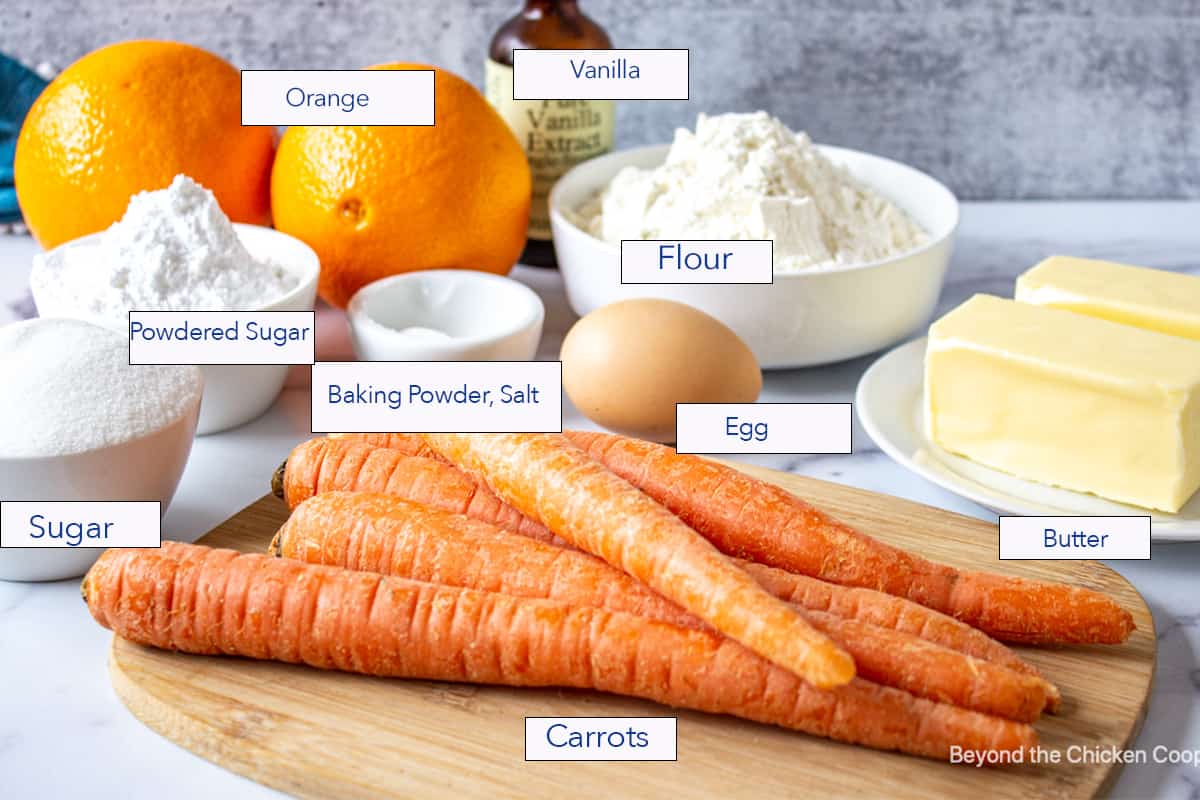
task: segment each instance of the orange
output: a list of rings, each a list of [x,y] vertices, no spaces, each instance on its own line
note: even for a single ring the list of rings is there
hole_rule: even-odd
[[[29,112],[20,133],[15,156],[15,184],[24,218],[39,243],[48,248],[107,227],[122,216],[133,193],[164,188],[182,172],[213,191],[224,212],[235,221],[262,224],[269,223],[269,176],[276,138],[273,128],[240,126],[240,76],[238,70],[218,56],[190,45],[161,41],[129,41],[98,49],[71,65],[49,85]]]
[[[525,154],[505,122],[471,84],[446,70],[435,70],[435,126],[372,127],[366,126],[290,127],[282,138],[272,174],[272,207],[276,228],[306,241],[321,258],[320,296],[333,305],[343,308],[353,294],[366,283],[397,273],[436,268],[459,268],[506,274],[517,260],[526,238],[532,179]],[[375,69],[432,69],[421,65],[393,64]]]

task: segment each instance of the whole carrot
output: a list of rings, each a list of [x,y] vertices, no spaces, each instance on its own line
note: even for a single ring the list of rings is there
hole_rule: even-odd
[[[608,434],[570,430],[567,436],[587,453],[670,509],[725,553],[845,585],[875,589],[912,600],[955,617],[1001,640],[1034,644],[1123,642],[1135,627],[1129,613],[1103,594],[1072,586],[959,570],[884,544],[832,518],[783,489],[707,459],[677,453],[670,447]]]
[[[314,495],[329,491],[362,491],[383,493],[501,525],[525,536],[548,542],[557,541],[553,533],[503,502],[478,481],[440,460],[407,456],[394,449],[371,446],[351,438],[315,438],[297,446],[277,471],[272,483],[275,494],[285,500],[291,509]]]
[[[435,434],[424,434],[425,441],[444,458],[488,485],[500,498],[574,546],[598,556],[659,592],[719,631],[822,689],[849,683],[855,674],[854,660],[801,617],[796,610],[763,590],[758,584],[676,516],[594,460],[559,434]]]
[[[780,598],[813,610],[826,611],[840,617],[859,620],[910,634],[972,656],[1030,675],[1039,675],[1037,670],[1011,650],[981,631],[959,620],[910,600],[873,589],[845,586],[744,559],[734,559],[736,563],[749,573],[768,591]],[[379,433],[375,434],[334,434],[341,440],[394,449],[406,454],[439,458],[417,434]],[[1048,708],[1053,711],[1059,707],[1061,698],[1058,688],[1047,682]],[[512,532],[521,533],[523,528],[511,524],[513,517],[506,515],[494,522]],[[516,519],[526,519],[518,513]]]
[[[707,629],[703,623],[621,571],[586,553],[549,546],[468,518],[383,495],[335,492],[314,497],[298,506],[272,542],[271,552],[298,560],[431,582],[636,614],[683,627]],[[931,643],[914,636],[816,611],[802,610],[805,618],[853,656],[861,676],[876,683],[903,689],[915,695],[1021,721],[1035,721],[1046,703],[1045,682]]]
[[[724,637],[605,610],[433,585],[258,555],[176,544],[163,550],[106,550],[84,579],[83,593],[94,619],[119,635],[143,645],[192,653],[237,655],[382,676],[521,686],[556,686],[595,689],[713,713],[730,714],[842,741],[947,760],[953,746],[975,751],[1023,752],[1036,745],[1036,733],[1027,725],[929,701],[859,679],[832,691],[818,690]]]

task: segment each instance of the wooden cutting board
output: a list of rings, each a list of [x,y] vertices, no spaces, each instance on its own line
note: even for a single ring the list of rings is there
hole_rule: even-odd
[[[157,652],[114,638],[109,667],[116,692],[133,714],[158,733],[220,766],[278,789],[306,798],[596,798],[618,796],[645,798],[881,797],[1086,798],[1100,793],[1115,778],[1116,768],[1102,764],[1049,764],[979,769],[872,751],[734,719],[669,709],[647,702],[579,691],[513,689],[372,678],[264,662]],[[1118,574],[1094,562],[997,562],[996,527],[973,519],[883,495],[767,470],[746,470],[785,487],[882,540],[958,566],[1073,583],[1109,593],[1133,613],[1138,629],[1124,646],[1025,651],[1028,658],[1061,687],[1065,701],[1062,713],[1037,724],[1044,749],[1064,751],[1072,745],[1122,747],[1133,740],[1143,721],[1155,663],[1153,618],[1138,593]],[[524,762],[525,716],[678,716],[678,761],[669,763]],[[236,515],[199,540],[209,545],[261,552],[286,515],[282,502],[268,495]]]

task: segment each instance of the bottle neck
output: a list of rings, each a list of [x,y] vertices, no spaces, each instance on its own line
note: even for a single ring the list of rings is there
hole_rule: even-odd
[[[550,16],[574,17],[580,15],[577,0],[526,0],[522,15],[526,19],[535,20]]]

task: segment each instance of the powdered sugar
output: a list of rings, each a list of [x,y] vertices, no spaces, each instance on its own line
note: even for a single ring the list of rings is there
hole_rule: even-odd
[[[0,406],[5,412],[0,421],[0,457],[47,457],[87,451],[142,437],[176,421],[199,402],[203,382],[198,368],[191,366],[131,366],[128,362],[128,343],[120,333],[82,321],[48,318],[17,323],[0,328]]]
[[[283,296],[298,284],[298,278],[279,265],[257,261],[246,249],[210,191],[183,175],[178,175],[167,189],[137,194],[131,200],[123,218],[103,233],[95,245],[62,248],[36,258],[31,280],[40,307],[48,304],[55,313],[108,320],[123,326],[128,310],[247,310],[259,308]]]
[[[763,111],[749,114],[699,115],[695,132],[678,130],[664,165],[650,170],[628,167],[617,174],[601,194],[579,211],[584,227],[595,236],[615,243],[623,239],[773,239],[776,272],[784,273],[869,262],[898,255],[926,243],[928,236],[900,209],[821,154],[805,133],[795,133]]]

